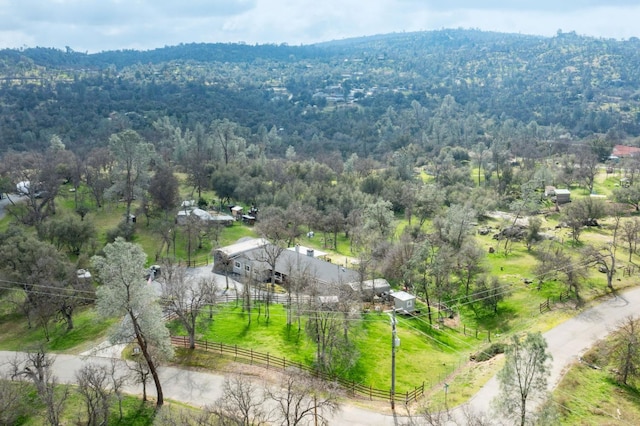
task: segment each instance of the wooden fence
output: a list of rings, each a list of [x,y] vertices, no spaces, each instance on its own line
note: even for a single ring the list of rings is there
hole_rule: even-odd
[[[224,356],[232,357],[237,361],[242,361],[268,368],[274,368],[283,370],[292,367],[305,371],[320,379],[339,383],[350,396],[366,398],[370,400],[380,400],[408,403],[412,402],[424,394],[424,382],[410,391],[393,393],[389,390],[378,389],[324,373],[310,366],[283,358],[276,357],[249,349],[240,348],[236,345],[232,346],[221,343],[209,342],[205,340],[196,340],[196,349],[214,352]],[[189,348],[189,338],[185,336],[172,336],[171,341],[174,346]]]
[[[550,305],[550,298],[547,298],[546,302],[540,303],[540,313],[546,312],[551,310]]]
[[[546,301],[539,304],[539,310],[541,314],[543,313],[551,310],[551,298],[547,298],[547,300]],[[571,298],[571,292],[568,290],[564,290],[559,294],[558,301],[561,302],[565,300],[567,300]]]

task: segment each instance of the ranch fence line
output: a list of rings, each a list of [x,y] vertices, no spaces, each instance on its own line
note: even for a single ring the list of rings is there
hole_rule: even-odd
[[[292,367],[305,371],[322,380],[337,383],[350,395],[354,397],[366,398],[370,400],[380,400],[408,404],[416,400],[424,394],[425,386],[424,382],[410,391],[394,393],[390,390],[378,389],[336,376],[324,373],[308,365],[263,353],[248,349],[241,348],[236,345],[231,345],[203,340],[195,340],[196,349],[217,353],[222,356],[233,357],[235,361],[242,361],[255,365],[282,370]],[[171,336],[171,342],[173,346],[189,348],[189,336]]]

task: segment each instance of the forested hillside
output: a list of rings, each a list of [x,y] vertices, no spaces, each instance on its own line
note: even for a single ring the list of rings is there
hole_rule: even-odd
[[[640,98],[640,40],[617,41],[559,33],[553,38],[463,30],[444,30],[432,32],[390,34],[307,46],[219,44],[187,44],[148,51],[120,51],[89,54],[45,48],[0,51],[0,151],[43,149],[53,134],[59,135],[68,148],[79,153],[105,144],[110,134],[124,126],[133,128],[152,141],[160,139],[152,124],[166,117],[180,129],[195,129],[196,123],[207,126],[215,119],[227,119],[243,128],[248,143],[256,143],[270,128],[277,132],[278,142],[263,146],[267,155],[281,156],[290,145],[303,157],[338,151],[345,158],[351,153],[383,159],[387,154],[412,144],[427,154],[447,145],[475,146],[479,141],[488,146],[497,138],[507,138],[515,144],[527,140],[527,145],[585,138],[598,133],[614,140],[640,136],[638,117]]]

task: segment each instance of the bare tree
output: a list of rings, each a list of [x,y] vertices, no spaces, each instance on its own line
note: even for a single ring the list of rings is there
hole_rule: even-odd
[[[596,265],[598,267],[599,271],[605,273],[607,281],[607,286],[612,293],[616,291],[613,286],[613,277],[616,271],[616,246],[613,241],[598,248],[588,245],[581,251],[586,262]]]
[[[188,276],[186,268],[168,261],[163,263],[162,270],[163,275],[162,286],[163,298],[165,302],[165,309],[171,313],[176,315],[188,333],[189,337],[190,348],[195,349],[196,322],[201,309],[208,304],[213,304],[216,290],[214,277],[202,278],[196,280],[193,276]]]
[[[115,160],[116,164],[115,172],[112,176],[114,183],[110,190],[113,195],[119,197],[123,198],[126,206],[126,216],[125,221],[129,222],[131,215],[131,205],[141,190],[147,186],[149,174],[149,166],[153,151],[153,145],[148,143],[136,132],[132,130],[126,130],[112,135],[109,140],[111,152]]]
[[[17,204],[9,212],[22,222],[28,224],[39,224],[46,218],[55,213],[55,198],[65,177],[63,172],[72,162],[72,154],[64,149],[64,145],[55,142],[55,137],[59,142],[59,137],[53,136],[50,148],[45,152],[8,152],[3,158],[3,163],[0,167],[4,168],[14,185],[20,185],[21,191],[25,196],[26,202]]]
[[[222,150],[223,159],[225,165],[229,164],[239,152],[243,152],[246,142],[243,137],[236,135],[239,128],[238,124],[225,118],[224,120],[214,120],[211,125],[210,130],[211,137],[214,145]]]
[[[256,260],[264,263],[268,266],[269,272],[269,288],[267,288],[267,298],[265,306],[265,317],[267,322],[269,322],[269,307],[271,304],[271,298],[276,285],[276,276],[278,260],[285,249],[282,245],[276,243],[272,244],[266,244],[259,253]]]
[[[27,387],[27,382],[21,381],[11,381],[8,372],[7,375],[0,375],[0,425],[11,425],[16,424],[21,417],[27,417],[31,410],[29,402],[23,397],[31,391]]]
[[[633,254],[637,251],[637,244],[640,237],[640,220],[637,218],[633,218],[622,222],[621,227],[621,240],[626,243],[629,255],[627,260],[631,263]]]
[[[217,416],[218,424],[225,426],[235,426],[239,425],[243,426],[247,426],[263,424],[268,420],[268,413],[265,406],[265,398],[259,387],[245,376],[237,375],[225,377],[225,379],[222,390],[222,395],[208,410]]]
[[[57,379],[52,371],[52,367],[55,361],[54,357],[46,353],[44,349],[41,348],[35,351],[28,352],[24,355],[24,359],[17,359],[12,362],[13,372],[13,377],[23,377],[33,382],[36,388],[38,396],[46,408],[46,418],[48,423],[52,426],[60,425],[61,415],[67,399],[69,391],[69,387],[64,387],[57,389]]]
[[[127,363],[127,366],[133,374],[133,381],[138,384],[142,385],[142,393],[143,401],[148,401],[147,392],[147,384],[151,375],[151,371],[147,359],[140,354],[137,348],[134,347],[134,352],[132,358],[133,363]],[[152,348],[149,355],[153,363],[157,363],[158,361]]]
[[[630,316],[622,320],[618,327],[612,334],[611,346],[609,347],[610,359],[615,366],[615,371],[616,379],[623,384],[628,385],[630,381],[640,377],[640,325],[639,320]]]
[[[278,420],[280,424],[288,426],[305,425],[310,423],[328,425],[330,420],[330,416],[336,414],[340,408],[338,398],[337,387],[327,382],[315,378],[298,370],[287,370],[283,376],[278,387],[265,387],[265,396],[276,403],[271,413]]]
[[[84,402],[87,416],[87,426],[96,426],[108,424],[113,390],[109,387],[110,381],[110,376],[107,367],[103,365],[89,364],[85,364],[76,374],[77,389]]]
[[[104,194],[111,185],[109,176],[113,165],[113,159],[109,150],[104,148],[94,148],[88,155],[84,163],[84,167],[83,171],[85,182],[91,193],[98,208],[102,207],[104,200]]]
[[[309,299],[308,310],[308,317],[306,325],[306,331],[308,335],[316,344],[316,359],[317,367],[325,373],[332,374],[352,366],[357,362],[358,354],[355,346],[349,336],[349,328],[351,324],[348,308],[341,304],[338,296],[317,296]]]

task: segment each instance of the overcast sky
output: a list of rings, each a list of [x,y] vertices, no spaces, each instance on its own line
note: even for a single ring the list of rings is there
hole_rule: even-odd
[[[553,36],[560,29],[564,32],[574,31],[582,35],[623,39],[640,36],[640,0],[333,0],[0,0],[0,47],[53,47],[63,49],[66,45],[77,51],[95,52],[118,49],[146,49],[193,42],[245,42],[251,44],[275,43],[306,44],[358,36],[407,31],[436,30],[444,28],[474,28],[493,31]]]

